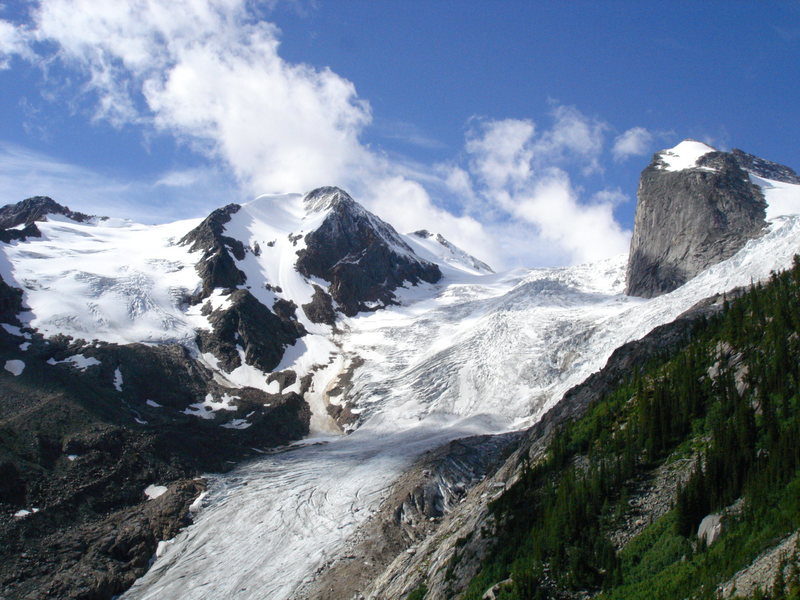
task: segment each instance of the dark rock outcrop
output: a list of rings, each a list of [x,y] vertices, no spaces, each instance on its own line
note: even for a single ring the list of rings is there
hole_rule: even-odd
[[[190,479],[204,472],[228,470],[236,461],[254,454],[252,448],[275,446],[307,435],[311,412],[302,397],[296,393],[270,394],[254,388],[229,389],[215,382],[214,374],[199,363],[181,346],[116,345],[96,342],[88,345],[59,336],[46,341],[35,333],[26,352],[19,349],[20,338],[0,329],[0,360],[23,359],[26,367],[19,377],[0,371],[0,588],[8,598],[109,598],[123,591],[144,572],[159,540],[171,538],[186,523],[187,507],[198,494],[202,483]],[[149,484],[164,485],[170,490],[157,500],[146,501],[143,491]],[[87,368],[64,360],[77,354],[95,359]],[[22,508],[32,512],[23,518],[11,516]]]
[[[284,316],[276,315],[254,297],[247,289],[236,289],[229,294],[229,305],[210,313],[209,320],[213,328],[211,332],[200,330],[197,339],[198,346],[202,352],[210,352],[220,360],[220,364],[228,373],[242,364],[237,346],[244,350],[245,362],[267,372],[274,370],[279,364],[285,349],[306,333],[303,327],[297,320],[294,309],[289,310],[287,301],[276,303],[278,311]]]
[[[331,296],[324,291],[321,287],[314,285],[314,293],[310,302],[301,306],[309,320],[315,323],[322,323],[330,325],[334,325],[336,318],[336,313],[334,309]]]
[[[764,159],[745,152],[739,149],[734,149],[730,152],[734,159],[741,168],[757,176],[776,181],[794,184],[800,184],[800,177],[794,170],[787,166]]]
[[[433,283],[441,278],[440,267],[419,258],[392,227],[358,205],[346,192],[334,187],[324,187],[310,192],[304,199],[308,212],[330,210],[322,224],[305,237],[306,247],[298,251],[297,270],[307,277],[319,277],[330,282],[329,293],[346,315],[352,316],[359,312],[395,303],[394,290],[406,283],[414,285],[422,281]]]
[[[0,322],[18,326],[21,325],[18,316],[23,309],[23,294],[22,290],[9,286],[0,276]]]
[[[750,181],[749,176],[732,153],[709,152],[698,159],[695,167],[678,170],[665,169],[660,153],[656,154],[650,165],[642,171],[638,193],[638,203],[628,265],[626,294],[651,298],[672,291],[710,266],[730,257],[743,247],[747,240],[758,236],[764,231],[766,203],[759,188]]]
[[[46,196],[35,196],[14,204],[10,204],[0,208],[0,229],[6,229],[23,225],[28,225],[38,221],[46,220],[47,214],[59,214],[78,222],[86,222],[92,217],[83,213],[72,211],[67,207],[63,206]]]
[[[179,242],[184,245],[190,245],[190,252],[204,252],[196,267],[202,281],[202,289],[192,297],[192,303],[198,303],[209,296],[215,288],[232,289],[247,282],[245,274],[237,268],[234,259],[241,260],[245,257],[245,248],[241,241],[225,235],[225,224],[231,220],[231,216],[240,210],[241,206],[236,204],[231,204],[215,210],[194,229],[185,235]]]

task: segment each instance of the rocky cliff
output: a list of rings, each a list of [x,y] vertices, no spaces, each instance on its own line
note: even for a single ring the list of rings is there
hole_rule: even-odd
[[[357,312],[395,303],[394,291],[406,282],[415,285],[421,281],[435,283],[443,276],[437,265],[419,258],[391,226],[365,210],[344,191],[334,187],[324,187],[311,192],[304,198],[308,212],[329,211],[323,223],[305,237],[306,247],[298,251],[297,270],[307,277],[319,277],[330,282],[329,293],[346,315],[353,317]]]
[[[760,235],[765,225],[765,202],[759,187],[750,181],[748,168],[763,172],[775,173],[774,164],[743,153],[724,153],[699,142],[688,140],[671,149],[657,153],[641,175],[638,193],[638,202],[627,270],[627,294],[650,298],[672,291],[708,267],[728,258],[744,246],[747,240]]]

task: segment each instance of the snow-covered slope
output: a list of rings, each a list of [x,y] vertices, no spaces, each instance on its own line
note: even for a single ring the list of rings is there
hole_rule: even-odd
[[[524,424],[556,402],[566,390],[603,365],[612,351],[626,341],[641,337],[657,325],[670,321],[705,297],[767,277],[771,271],[787,267],[800,247],[800,216],[778,218],[765,236],[751,241],[735,256],[713,267],[674,292],[648,301],[622,296],[624,258],[563,269],[542,269],[439,284],[431,297],[348,320],[339,340],[343,353],[357,354],[367,361],[355,373],[351,396],[364,421],[356,433],[262,459],[216,481],[196,524],[178,536],[151,570],[125,598],[216,598],[235,594],[243,598],[294,598],[319,570],[346,551],[347,538],[377,508],[392,482],[420,452],[470,432],[496,432]]]
[[[488,265],[454,245],[440,234],[432,233],[426,230],[419,230],[406,235],[406,239],[417,255],[442,265],[446,265],[458,271],[464,271],[471,274],[491,274],[495,271]]]
[[[194,290],[200,281],[194,267],[195,260],[177,240],[198,221],[192,220],[157,226],[148,226],[112,219],[77,222],[63,216],[50,214],[46,222],[37,223],[43,236],[1,245],[0,274],[7,283],[24,291],[24,302],[32,310],[22,314],[23,320],[46,336],[62,334],[81,339],[121,343],[144,342],[191,342],[197,322],[185,309],[186,296]]]

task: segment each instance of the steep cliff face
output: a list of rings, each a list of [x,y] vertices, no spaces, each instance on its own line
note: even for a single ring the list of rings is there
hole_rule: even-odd
[[[758,159],[749,155],[720,152],[702,143],[688,140],[671,149],[657,153],[642,173],[638,193],[638,203],[627,272],[626,294],[650,298],[672,291],[708,267],[730,257],[745,245],[747,240],[759,236],[764,229],[766,204],[759,187],[751,182],[746,166],[757,164]]]

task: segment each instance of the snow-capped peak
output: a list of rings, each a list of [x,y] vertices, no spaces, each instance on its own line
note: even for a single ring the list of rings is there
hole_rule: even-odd
[[[346,191],[334,186],[325,186],[313,190],[307,193],[304,198],[304,205],[308,213],[321,212],[343,205],[349,208],[361,208]]]
[[[711,152],[716,152],[716,149],[704,143],[690,139],[686,139],[674,147],[660,151],[657,155],[660,160],[660,168],[669,171],[679,171],[696,167],[699,159],[703,156]]]

